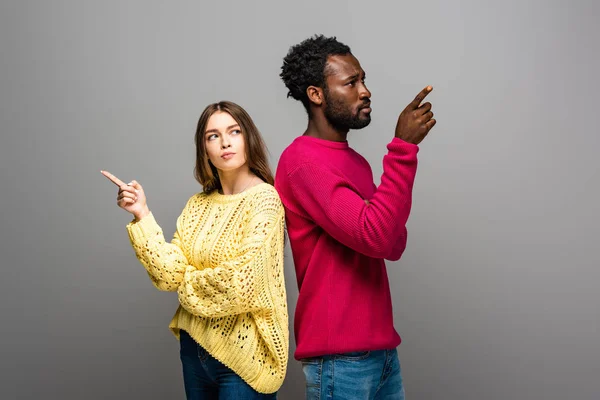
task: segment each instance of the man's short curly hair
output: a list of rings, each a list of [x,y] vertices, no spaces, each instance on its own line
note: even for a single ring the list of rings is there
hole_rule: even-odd
[[[309,100],[306,91],[309,86],[314,86],[325,88],[326,68],[326,63],[329,56],[351,54],[350,47],[340,42],[334,37],[326,37],[323,35],[315,35],[290,48],[289,52],[284,58],[280,76],[288,89],[287,97],[291,97],[302,102],[307,111],[309,111]]]

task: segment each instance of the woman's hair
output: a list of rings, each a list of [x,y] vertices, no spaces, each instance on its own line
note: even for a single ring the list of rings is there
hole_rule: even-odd
[[[242,107],[232,102],[226,101],[221,101],[207,106],[202,113],[199,119],[195,136],[196,152],[196,164],[194,172],[195,179],[203,186],[204,193],[208,193],[222,188],[220,180],[216,168],[210,161],[207,153],[205,139],[205,133],[209,119],[216,112],[226,112],[239,124],[245,143],[245,147],[246,159],[251,172],[267,183],[273,185],[274,179],[267,158],[267,148],[258,129],[249,115]]]

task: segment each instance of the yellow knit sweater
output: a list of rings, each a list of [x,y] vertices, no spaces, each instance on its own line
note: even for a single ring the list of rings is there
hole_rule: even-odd
[[[144,266],[152,282],[159,290],[177,291],[180,304],[169,326],[178,339],[180,328],[187,332],[214,357],[230,368],[259,393],[272,393],[279,389],[285,377],[289,345],[288,317],[283,267],[284,243],[284,210],[276,190],[270,184],[262,183],[239,194],[229,195],[199,193],[191,197],[177,221],[177,228],[171,243],[166,242],[161,229],[151,213],[140,221],[127,224],[127,230],[137,257]]]

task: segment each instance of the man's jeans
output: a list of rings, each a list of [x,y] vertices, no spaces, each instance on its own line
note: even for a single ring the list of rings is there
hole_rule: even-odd
[[[194,341],[186,331],[180,330],[180,353],[183,369],[183,373],[186,396],[188,400],[210,399],[229,400],[276,399],[276,393],[270,394],[259,394],[230,369],[213,357],[201,346]]]
[[[371,351],[348,353],[311,358],[302,360],[303,369],[306,379],[306,399],[313,400],[327,399],[332,400],[405,400],[401,369],[396,349],[390,350]]]

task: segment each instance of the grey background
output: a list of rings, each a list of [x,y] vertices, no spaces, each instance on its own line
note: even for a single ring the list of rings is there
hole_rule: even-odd
[[[289,99],[277,73],[288,47],[317,32],[335,36],[350,45],[367,73],[367,82],[373,94],[373,121],[367,129],[351,133],[350,143],[371,162],[378,183],[382,160],[399,112],[424,85],[434,85],[431,99],[439,123],[422,144],[406,253],[400,261],[389,264],[397,328],[404,340],[399,349],[408,399],[600,399],[599,224],[598,130],[599,4],[591,1],[316,2],[179,2],[105,1],[3,1],[0,6],[0,145],[1,362],[0,385],[3,399],[149,399],[184,398],[177,343],[166,327],[177,305],[176,295],[155,291],[132,253],[124,227],[130,217],[115,205],[116,188],[98,173],[105,168],[125,180],[138,179],[145,187],[151,208],[169,237],[188,196],[200,190],[192,175],[194,159],[193,133],[199,114],[208,103],[227,98],[247,108],[268,142],[273,168],[282,150],[305,128],[306,118],[300,103]],[[303,377],[299,364],[292,359],[280,399],[303,399]],[[286,275],[291,316],[298,296],[289,248]]]

